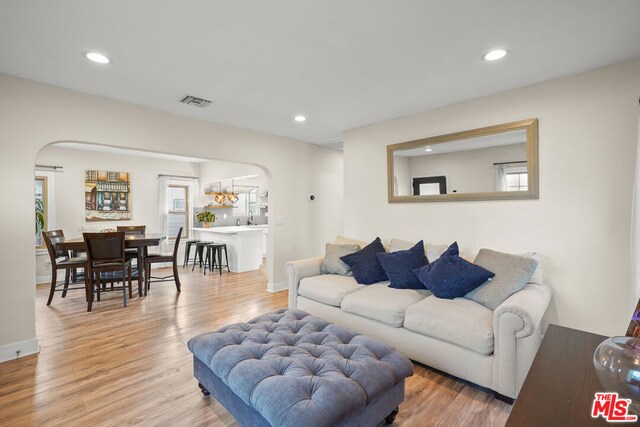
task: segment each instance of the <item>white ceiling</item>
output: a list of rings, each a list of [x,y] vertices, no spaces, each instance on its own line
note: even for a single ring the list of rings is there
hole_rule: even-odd
[[[503,133],[456,140],[438,144],[426,144],[421,147],[394,151],[393,155],[396,157],[415,157],[419,156],[440,154],[463,151],[469,151],[508,145],[521,144],[526,144],[527,131],[523,129]],[[428,152],[425,151],[426,147],[430,147],[432,151]]]
[[[640,55],[640,0],[464,0],[446,1],[424,0],[324,0],[320,1],[122,0],[3,0],[0,4],[0,72],[201,119],[231,124],[320,144],[337,144],[344,130],[587,70]],[[495,64],[482,62],[480,56],[496,45],[510,49],[510,55]],[[114,62],[106,67],[90,63],[80,54],[94,50],[105,52]],[[178,102],[186,93],[215,101],[206,109],[187,106]],[[296,113],[308,115],[308,121],[301,124],[291,120]]]

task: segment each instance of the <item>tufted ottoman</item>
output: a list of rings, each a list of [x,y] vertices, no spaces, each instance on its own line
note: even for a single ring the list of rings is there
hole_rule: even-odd
[[[399,405],[404,399],[404,379],[413,374],[413,365],[408,359],[389,346],[301,311],[281,309],[260,316],[248,322],[229,325],[215,332],[203,334],[191,339],[187,345],[194,356],[194,374],[204,395],[211,393],[243,426],[374,426],[386,418],[387,423],[393,422]]]

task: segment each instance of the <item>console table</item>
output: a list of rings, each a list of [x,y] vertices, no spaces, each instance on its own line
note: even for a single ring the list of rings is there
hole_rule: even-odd
[[[607,337],[556,325],[549,325],[541,345],[506,424],[508,426],[561,426],[610,425],[603,418],[591,419],[591,410],[595,392],[604,391],[599,382],[594,369],[592,360],[595,349]]]

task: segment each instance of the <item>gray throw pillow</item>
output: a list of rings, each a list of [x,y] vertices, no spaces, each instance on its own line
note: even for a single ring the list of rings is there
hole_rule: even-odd
[[[339,258],[341,257],[356,252],[360,250],[360,246],[353,244],[346,244],[342,245],[338,244],[327,243],[325,247],[325,257],[320,269],[321,273],[326,274],[352,275],[350,267]]]
[[[527,257],[503,253],[487,249],[481,249],[473,263],[496,274],[490,281],[489,281],[470,292],[465,295],[465,297],[494,310],[511,295],[520,290],[526,285],[536,269],[538,262],[537,260]]]

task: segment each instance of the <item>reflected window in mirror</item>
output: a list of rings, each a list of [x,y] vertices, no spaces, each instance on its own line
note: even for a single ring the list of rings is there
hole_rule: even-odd
[[[528,178],[526,161],[520,161],[522,162],[500,163],[495,164],[496,168],[496,191],[528,191]]]

